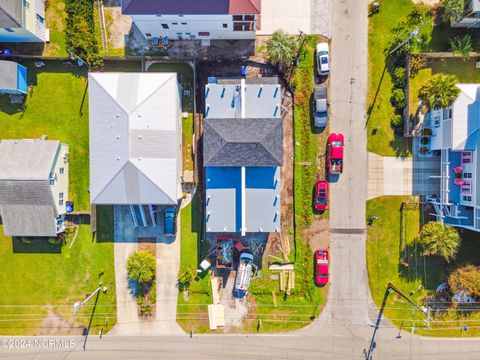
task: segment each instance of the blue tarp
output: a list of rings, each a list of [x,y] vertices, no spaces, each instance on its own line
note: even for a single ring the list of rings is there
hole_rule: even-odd
[[[22,93],[27,94],[28,87],[27,84],[27,68],[19,64],[17,64],[17,90]]]

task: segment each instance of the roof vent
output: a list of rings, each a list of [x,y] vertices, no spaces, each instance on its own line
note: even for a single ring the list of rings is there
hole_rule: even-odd
[[[140,157],[138,157],[138,160],[141,161],[143,159]]]
[[[118,114],[116,114],[116,118],[119,118],[121,116]]]
[[[120,160],[120,156],[117,156],[116,160],[117,159],[118,162]]]
[[[138,112],[137,117],[141,118],[143,116],[139,113]]]
[[[120,135],[118,135],[117,134],[116,139],[120,139]]]
[[[138,139],[142,139],[142,135],[138,135]]]

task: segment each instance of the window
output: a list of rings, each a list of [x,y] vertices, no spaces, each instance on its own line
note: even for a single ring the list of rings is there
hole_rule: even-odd
[[[209,36],[210,34],[210,32],[200,32],[199,31],[198,36]]]
[[[466,179],[471,179],[472,177],[472,173],[470,173],[464,172],[463,174],[463,178]]]
[[[187,23],[186,22],[182,22],[181,25],[187,25]]]
[[[224,23],[223,24],[223,28],[228,28],[228,24]]]
[[[60,174],[64,174],[64,169],[62,166],[60,169],[59,167],[59,172]]]
[[[36,14],[37,21],[38,21],[43,24],[45,21],[45,19],[41,16],[38,14]]]
[[[162,23],[161,25],[163,29],[169,29],[169,28],[168,24]]]
[[[63,199],[59,199],[59,205],[62,206],[64,202],[64,200]]]
[[[62,199],[63,199],[64,195],[64,193],[62,192],[59,193],[59,198]]]
[[[5,31],[9,32],[13,32],[15,31],[9,28],[5,28]]]
[[[472,198],[471,196],[463,196],[463,200],[469,202],[471,202]]]
[[[452,118],[452,109],[450,108],[446,108],[444,109],[443,110],[443,120],[448,120]]]
[[[172,25],[178,25],[178,22],[172,22]]]
[[[183,17],[185,15],[178,15],[178,17]]]
[[[245,15],[244,18],[244,20],[250,21],[254,21],[255,20],[255,16],[253,15]]]
[[[50,185],[54,185],[55,183],[55,179],[52,179],[52,177],[49,181]]]
[[[236,21],[241,21],[243,20],[243,16],[241,15],[233,15],[233,20]]]
[[[145,33],[146,38],[147,37],[151,37],[152,36],[151,33]]]
[[[253,22],[234,22],[234,26],[233,27],[234,31],[253,31],[254,29]]]

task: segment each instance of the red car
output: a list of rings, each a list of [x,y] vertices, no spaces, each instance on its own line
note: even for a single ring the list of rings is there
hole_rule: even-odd
[[[344,137],[342,133],[333,133],[329,135],[327,147],[328,146],[327,154],[328,160],[328,170],[329,174],[339,174],[343,172],[343,157],[344,141]]]
[[[329,271],[329,255],[327,250],[323,250],[317,249],[315,252],[315,284],[319,286],[323,286],[328,284],[329,278],[328,269]]]
[[[315,182],[315,186],[314,190],[315,192],[314,203],[314,207],[316,211],[325,211],[328,205],[328,182],[323,180]]]

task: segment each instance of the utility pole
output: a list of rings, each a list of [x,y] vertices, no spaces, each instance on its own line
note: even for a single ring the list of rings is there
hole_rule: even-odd
[[[100,282],[98,288],[82,302],[76,302],[73,306],[73,315],[75,315],[79,309],[81,307],[84,305],[91,299],[101,290],[105,293],[106,293],[108,289],[107,287],[103,287],[103,290],[102,287],[102,282]]]

